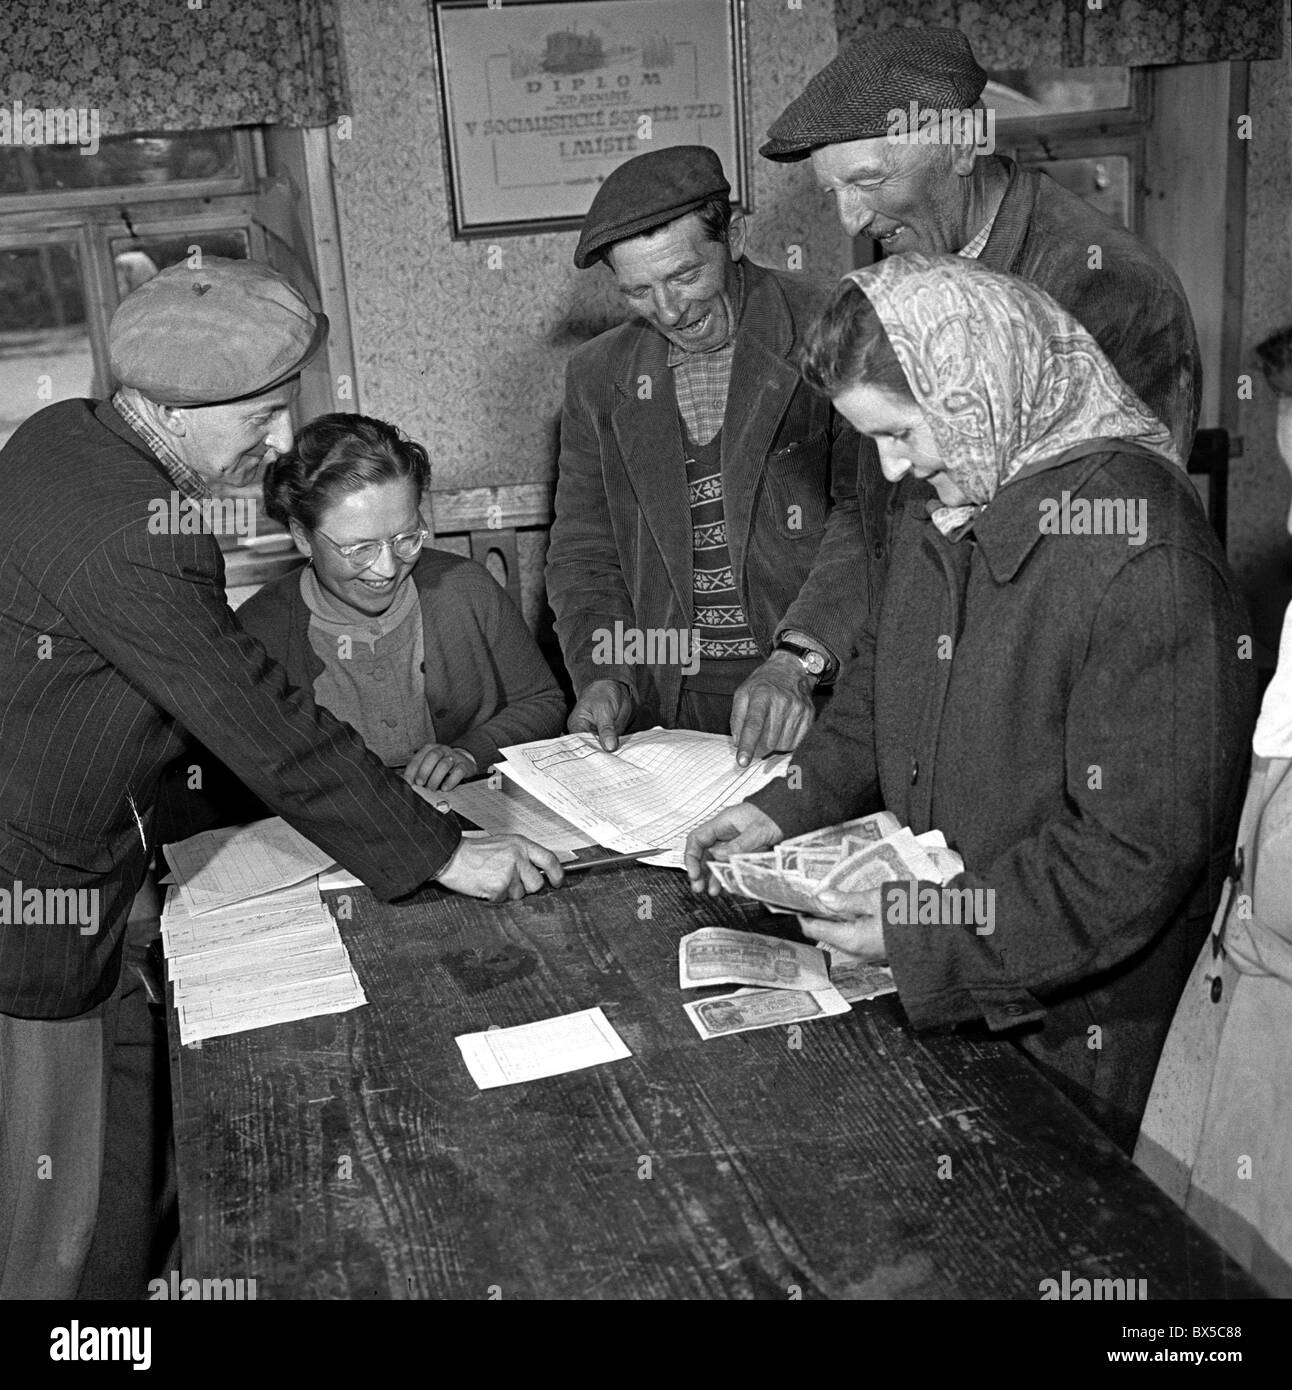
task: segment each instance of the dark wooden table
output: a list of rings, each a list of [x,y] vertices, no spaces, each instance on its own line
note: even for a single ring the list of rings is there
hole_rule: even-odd
[[[1260,1291],[1007,1043],[950,1034],[916,1037],[893,997],[856,1005],[849,1015],[803,1026],[799,1047],[783,1027],[703,1042],[684,1013],[677,981],[677,940],[700,925],[777,923],[751,903],[693,898],[680,873],[634,868],[589,873],[519,904],[483,904],[433,890],[393,908],[356,889],[343,933],[371,1003],[366,1008],[172,1049],[185,1276],[256,1279],[257,1298],[967,1298],[1037,1299],[1044,1278],[1146,1278],[1149,1299],[1255,1297]],[[599,1005],[634,1054],[627,1060],[539,1081],[480,1092],[463,1066],[454,1035],[541,1019]]]

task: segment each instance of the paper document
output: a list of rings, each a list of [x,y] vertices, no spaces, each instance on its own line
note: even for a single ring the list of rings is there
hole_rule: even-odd
[[[548,1077],[620,1059],[633,1055],[598,1006],[587,1010],[534,1023],[461,1035],[455,1038],[474,1082],[483,1089]]]
[[[594,843],[587,834],[559,816],[515,782],[504,780],[497,786],[491,786],[488,778],[472,782],[460,784],[449,792],[433,791],[418,787],[412,788],[434,805],[444,803],[489,834],[520,834],[553,851],[564,863],[576,858],[574,851]]]
[[[336,924],[313,881],[195,916],[185,901],[181,885],[169,887],[161,922],[163,947],[172,986],[182,1044],[311,1016],[346,1011],[367,1002]]]
[[[163,848],[168,862],[173,869],[189,912],[196,915],[288,887],[312,878],[333,863],[332,858],[278,817],[273,817],[242,826],[207,831]]]
[[[623,738],[616,753],[606,753],[592,734],[576,734],[504,748],[496,768],[588,836],[591,842],[625,853],[661,846],[664,851],[641,862],[681,868],[687,833],[719,811],[748,797],[786,771],[790,754],[756,762],[743,769],[737,766],[734,745],[728,736],[658,728]]]

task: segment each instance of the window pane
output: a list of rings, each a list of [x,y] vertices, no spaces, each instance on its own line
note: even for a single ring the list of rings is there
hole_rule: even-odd
[[[235,178],[240,174],[233,131],[227,130],[103,137],[96,154],[82,155],[79,145],[59,144],[0,148],[0,195],[176,183]]]
[[[53,401],[92,395],[94,374],[78,256],[74,246],[55,245],[0,251],[0,445],[24,419]]]
[[[1109,217],[1129,227],[1129,210],[1130,160],[1124,156],[1103,156],[1067,159],[1035,163],[1030,166],[1044,171],[1070,191],[1083,198]]]
[[[994,70],[981,98],[985,105],[996,110],[997,119],[1127,108],[1130,104],[1130,68],[1124,67],[1070,69],[1054,67],[1035,67],[1015,70]]]
[[[250,253],[246,229],[231,228],[211,230],[112,238],[111,247],[116,272],[118,297],[122,298],[166,267],[181,262],[189,256],[193,246],[200,247],[203,254],[235,259],[247,259]]]

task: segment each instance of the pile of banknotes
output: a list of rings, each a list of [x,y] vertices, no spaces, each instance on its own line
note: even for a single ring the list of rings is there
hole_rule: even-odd
[[[684,1008],[702,1038],[709,1039],[733,1033],[811,1021],[847,1012],[852,1003],[896,990],[887,967],[862,963],[838,953],[830,956],[819,947],[736,929],[705,927],[683,938],[679,946],[679,983],[683,990],[727,984],[746,986],[729,994],[688,1002]]]
[[[760,901],[773,910],[832,920],[848,920],[847,912],[833,911],[818,897],[823,889],[849,895],[878,888],[889,881],[916,880],[943,883],[963,871],[963,863],[938,830],[916,836],[886,811],[784,840],[770,851],[732,855],[726,862],[710,860],[707,867],[721,886],[730,892]]]

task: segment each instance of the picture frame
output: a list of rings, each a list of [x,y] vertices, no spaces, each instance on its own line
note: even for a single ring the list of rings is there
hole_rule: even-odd
[[[743,0],[430,0],[437,64],[450,229],[455,240],[561,231],[579,227],[600,183],[619,163],[649,150],[680,144],[707,144],[719,154],[737,207],[748,212],[752,205],[747,129],[747,64]]]

